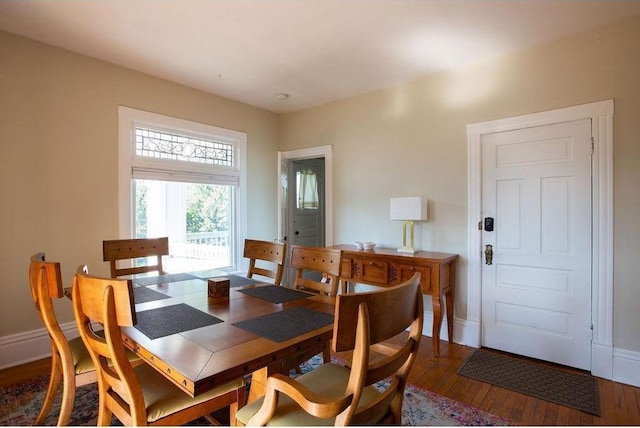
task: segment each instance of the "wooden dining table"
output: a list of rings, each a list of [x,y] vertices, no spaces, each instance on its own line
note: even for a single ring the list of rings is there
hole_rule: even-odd
[[[190,396],[195,396],[239,377],[252,374],[249,402],[263,395],[267,376],[282,371],[283,362],[309,350],[321,351],[332,336],[335,299],[231,275],[218,270],[202,271],[132,279],[137,322],[134,327],[122,327],[122,337],[124,344]],[[227,297],[208,297],[208,278],[228,278],[232,284]]]

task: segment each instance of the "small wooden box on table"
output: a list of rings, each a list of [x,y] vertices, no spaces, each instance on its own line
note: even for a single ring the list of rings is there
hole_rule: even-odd
[[[230,283],[230,279],[225,277],[216,277],[208,280],[208,296],[214,298],[225,297],[229,296]]]
[[[419,251],[413,254],[401,253],[392,248],[376,248],[372,250],[359,250],[349,245],[337,245],[333,247],[343,251],[340,276],[343,284],[354,283],[361,283],[385,287],[393,286],[409,279],[416,271],[421,273],[421,286],[424,294],[431,295],[434,317],[432,338],[434,355],[439,357],[439,335],[441,328],[443,316],[443,306],[445,306],[447,319],[448,340],[452,343],[453,333],[453,309],[456,259],[459,255],[446,253]]]

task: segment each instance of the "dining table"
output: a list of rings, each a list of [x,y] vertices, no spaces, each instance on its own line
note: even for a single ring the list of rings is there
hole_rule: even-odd
[[[248,403],[264,395],[267,376],[283,371],[283,364],[299,355],[317,349],[320,353],[332,337],[335,298],[322,296],[235,275],[229,275],[220,270],[210,269],[201,271],[132,278],[133,294],[137,321],[134,326],[121,328],[124,344],[186,393],[193,397],[239,377],[252,375]],[[216,284],[229,280],[228,296],[214,297],[209,296],[209,279],[215,279]]]

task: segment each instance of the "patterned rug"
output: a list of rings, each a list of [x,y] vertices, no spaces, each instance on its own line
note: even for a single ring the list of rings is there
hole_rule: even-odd
[[[424,426],[428,425],[443,426],[499,426],[516,425],[513,421],[490,414],[481,410],[409,384],[405,391],[402,420],[402,424],[408,426]],[[6,387],[0,388],[0,426],[22,426],[31,425],[38,413],[47,388],[48,376],[44,376],[22,383]],[[71,426],[85,426],[96,425],[98,396],[96,384],[83,386],[78,388],[76,396],[75,405],[70,423]],[[60,392],[44,425],[56,425],[60,404]],[[321,356],[317,356],[301,366],[303,372],[311,370],[322,362]],[[111,425],[121,425],[114,417]],[[208,424],[206,420],[199,420],[195,424]],[[384,389],[384,381],[377,386]]]
[[[598,385],[596,379],[589,374],[582,374],[570,372],[557,368],[546,366],[506,355],[483,350],[476,350],[466,362],[458,369],[458,374],[558,404],[600,416],[600,403]]]

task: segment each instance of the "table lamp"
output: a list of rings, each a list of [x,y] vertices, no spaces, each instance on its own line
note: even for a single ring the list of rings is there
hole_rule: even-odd
[[[409,253],[415,253],[414,244],[414,221],[427,221],[427,208],[421,197],[400,197],[400,198],[390,198],[390,220],[403,220],[403,246],[397,250],[398,252]],[[407,242],[407,232],[409,232],[409,242]]]

